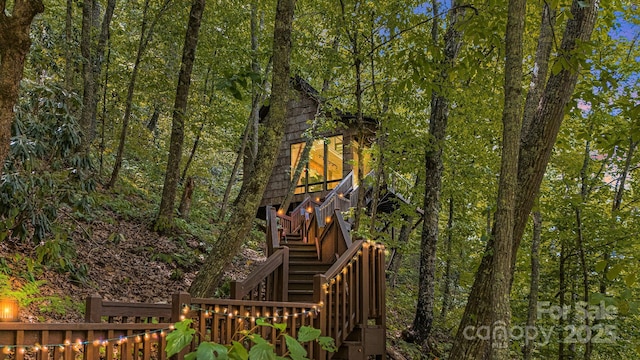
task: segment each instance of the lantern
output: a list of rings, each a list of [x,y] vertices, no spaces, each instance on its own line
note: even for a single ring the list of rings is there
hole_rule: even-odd
[[[0,322],[14,322],[18,321],[18,309],[19,309],[17,300],[9,299],[0,299]]]

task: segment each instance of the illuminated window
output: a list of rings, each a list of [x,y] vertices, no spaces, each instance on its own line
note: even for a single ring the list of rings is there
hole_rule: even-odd
[[[332,189],[337,186],[342,179],[343,173],[343,137],[340,135],[314,141],[310,150],[309,159],[298,183],[295,193],[315,192]],[[297,143],[291,145],[291,177],[293,177],[296,167],[300,161],[304,149],[305,143]]]

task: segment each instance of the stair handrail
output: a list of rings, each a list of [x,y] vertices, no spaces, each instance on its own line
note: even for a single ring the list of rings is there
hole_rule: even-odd
[[[230,284],[231,288],[230,293],[231,298],[240,300],[245,298],[248,295],[252,295],[255,291],[260,296],[264,290],[266,301],[288,301],[289,248],[285,246],[279,248],[262,264],[256,269],[243,281],[232,281]],[[263,288],[263,284],[268,283],[271,278],[271,283]],[[273,291],[270,294],[269,290]]]
[[[313,207],[321,204],[310,197],[306,197],[304,201],[302,202],[295,208],[290,212],[291,224],[291,233],[298,234],[303,238],[307,236],[306,232],[306,228],[307,222],[310,218],[309,214],[313,213]]]
[[[340,211],[341,210],[335,209],[333,215],[328,221],[317,242],[316,247],[318,252],[318,256],[323,262],[328,263],[335,261],[335,255],[341,256],[352,244],[352,242],[348,224],[344,220]]]
[[[412,197],[412,193],[411,189],[415,186],[403,175],[394,170],[389,172],[387,183],[389,189],[398,197],[403,201],[407,203],[410,203]]]
[[[267,205],[266,210],[266,228],[267,248],[268,256],[272,255],[276,249],[280,248],[280,236],[278,226],[277,214],[275,208]]]

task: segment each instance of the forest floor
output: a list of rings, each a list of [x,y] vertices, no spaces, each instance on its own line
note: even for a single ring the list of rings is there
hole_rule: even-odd
[[[75,220],[75,229],[69,236],[69,241],[61,248],[50,248],[45,251],[36,249],[40,245],[8,240],[0,242],[0,271],[9,274],[14,289],[28,288],[37,285],[38,291],[30,295],[29,306],[21,309],[20,320],[24,322],[81,322],[84,318],[84,304],[87,296],[96,294],[108,301],[158,303],[169,303],[172,294],[179,291],[187,291],[202,261],[207,244],[192,236],[187,236],[178,241],[149,230],[148,225],[120,218],[112,213],[106,220],[82,221]],[[257,265],[266,259],[261,251],[244,248],[225,273],[226,279],[242,279]],[[58,263],[69,262],[60,266],[43,266],[38,256],[42,253],[59,257]],[[69,246],[73,247],[70,255]]]

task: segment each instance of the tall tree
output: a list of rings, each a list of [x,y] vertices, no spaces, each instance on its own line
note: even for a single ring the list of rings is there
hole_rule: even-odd
[[[585,52],[575,50],[580,46],[586,46],[592,34],[597,14],[597,1],[587,1],[573,0],[571,8],[571,14],[564,31],[558,56],[555,61],[560,63],[558,71],[551,75],[547,82],[531,122],[526,129],[522,129],[518,165],[517,187],[511,251],[511,268],[509,272],[513,272],[516,256],[526,225],[527,220],[540,187],[564,114],[565,108],[568,104],[578,79],[581,58]],[[476,338],[470,339],[465,334],[465,330],[491,324],[491,272],[495,258],[493,252],[494,242],[491,237],[486,247],[486,251],[476,275],[463,317],[459,326],[450,356],[451,359],[481,359],[487,356],[490,348],[488,343]],[[511,273],[509,277],[510,282],[512,277]]]
[[[491,278],[492,335],[503,334],[503,337],[491,337],[491,349],[492,359],[501,360],[509,360],[509,337],[504,334],[508,334],[511,317],[510,301],[512,244],[516,198],[521,119],[522,113],[522,74],[524,22],[526,9],[526,0],[510,0],[508,8],[508,16],[505,40],[506,48],[504,91],[504,105],[502,117],[503,128],[502,145],[502,155],[496,212],[494,227],[494,242],[493,253],[494,259],[491,270]]]
[[[11,135],[11,127],[14,117],[14,106],[18,99],[20,82],[22,79],[26,55],[28,54],[31,43],[30,35],[30,26],[35,16],[44,11],[44,6],[41,0],[15,0],[12,11],[6,7],[8,1],[0,0],[0,173],[1,175],[4,162],[8,154]]]
[[[542,224],[542,216],[540,211],[535,211],[533,214],[533,232],[531,250],[531,263],[530,265],[531,269],[530,290],[528,298],[527,320],[526,329],[533,329],[536,324],[537,311],[540,274],[540,269],[539,248],[541,240]],[[532,359],[535,343],[527,341],[522,350],[524,360],[530,360]]]
[[[93,0],[88,0],[83,2],[83,9],[81,39],[81,51],[83,58],[83,104],[80,121],[83,132],[84,147],[87,148],[91,143],[95,137],[97,124],[96,119],[99,89],[99,82],[107,39],[109,38],[110,26],[116,4],[116,0],[108,0],[103,19],[100,33],[96,47],[92,50],[92,39],[91,35],[92,31],[94,17],[98,9],[98,4]]]
[[[192,4],[184,42],[183,52],[174,106],[171,135],[168,158],[162,195],[159,211],[154,227],[156,230],[163,231],[172,228],[175,209],[175,200],[180,172],[180,164],[184,139],[184,128],[191,77],[205,4],[205,0],[194,0]]]
[[[212,296],[225,268],[230,262],[234,255],[238,253],[250,229],[257,210],[278,155],[280,145],[284,136],[290,87],[290,71],[291,37],[295,0],[278,0],[276,11],[273,47],[273,70],[272,91],[269,112],[263,124],[263,128],[260,134],[260,151],[255,160],[255,164],[247,182],[242,185],[240,192],[234,203],[234,208],[219,238],[191,286],[189,292],[194,296],[201,297]]]
[[[163,14],[167,11],[172,0],[165,0],[162,6],[154,19],[148,25],[148,14],[150,1],[146,0],[144,6],[139,43],[137,50],[136,56],[131,75],[127,89],[127,93],[125,109],[116,157],[114,165],[107,188],[113,188],[118,178],[119,172],[121,168],[124,155],[124,149],[126,141],[129,123],[133,105],[133,97],[140,64],[147,47],[153,36],[155,27]]]
[[[434,311],[436,272],[436,253],[439,229],[440,196],[442,184],[443,162],[442,155],[448,121],[450,101],[445,91],[445,85],[455,61],[461,46],[461,35],[457,27],[458,18],[462,16],[458,1],[454,1],[448,17],[447,30],[444,37],[445,44],[440,67],[440,72],[436,81],[441,89],[432,93],[427,147],[425,151],[425,169],[423,173],[425,177],[425,193],[423,203],[424,217],[421,238],[418,302],[412,327],[406,339],[425,345],[432,328],[434,317]],[[437,2],[433,1],[434,20],[432,30],[433,43],[438,43],[438,11]]]

